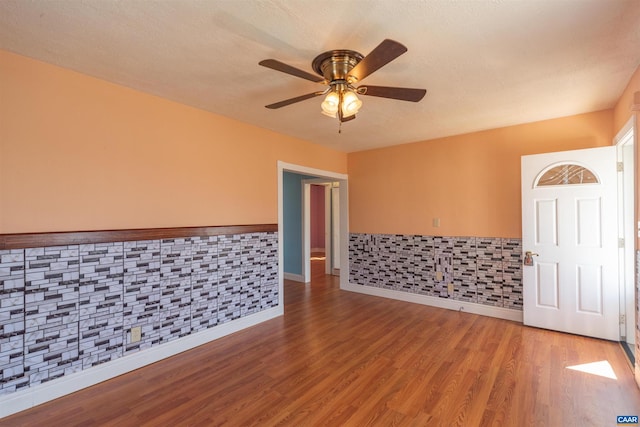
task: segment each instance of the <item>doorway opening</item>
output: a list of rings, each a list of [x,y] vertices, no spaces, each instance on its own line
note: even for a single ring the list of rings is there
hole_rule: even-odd
[[[324,274],[340,276],[340,182],[317,178],[303,180],[303,231],[302,240],[304,273],[305,283],[310,281],[311,267],[312,261],[317,266],[321,263],[324,270]]]
[[[326,242],[330,237],[327,232],[327,226],[331,224],[330,209],[330,201],[325,200],[326,185],[321,184],[306,184],[304,192],[309,192],[309,209],[303,208],[305,215],[304,223],[305,225],[305,231],[303,237],[305,252],[310,254],[309,263],[313,264],[314,268],[323,272],[328,273],[328,267],[331,262],[327,262],[327,256],[330,251],[330,242]],[[307,222],[306,213],[307,211],[309,219]],[[307,263],[307,257],[305,256],[304,262]],[[307,240],[307,228],[309,231]],[[327,210],[329,210],[329,215],[327,215]],[[304,198],[306,203],[307,197]],[[309,246],[308,250],[305,248]]]
[[[340,286],[344,287],[348,282],[348,268],[339,269],[339,265],[348,265],[348,175],[301,166],[278,161],[278,201],[279,245],[281,288],[280,296],[283,297],[282,278],[307,283],[311,281],[311,214],[310,210],[311,198],[311,185],[321,185],[325,190],[325,202],[324,213],[331,207],[331,212],[324,216],[329,218],[329,224],[325,226],[325,242],[324,246],[326,262],[330,274],[334,272],[340,277]],[[340,188],[334,192],[333,188]]]

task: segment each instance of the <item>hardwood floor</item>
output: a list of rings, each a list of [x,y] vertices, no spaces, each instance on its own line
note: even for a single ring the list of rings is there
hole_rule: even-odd
[[[628,361],[617,343],[529,328],[513,322],[340,291],[336,278],[322,275],[321,263],[315,263],[312,285],[285,281],[285,315],[171,358],[32,409],[0,420],[0,426],[75,426],[106,425],[131,426],[211,426],[224,425],[295,426],[318,425],[341,426],[430,426],[616,426],[616,415],[640,415],[640,391],[634,382]],[[618,379],[607,378],[566,368],[567,366],[608,360]]]

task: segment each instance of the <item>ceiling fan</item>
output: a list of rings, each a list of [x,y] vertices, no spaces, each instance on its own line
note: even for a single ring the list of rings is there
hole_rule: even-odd
[[[331,50],[318,55],[312,62],[312,68],[318,74],[315,75],[286,64],[274,59],[267,59],[259,62],[259,65],[328,86],[329,88],[266,105],[268,109],[276,109],[322,95],[327,95],[321,105],[322,113],[331,117],[339,119],[340,123],[355,119],[357,113],[362,105],[357,95],[366,95],[406,101],[418,102],[425,96],[426,90],[422,89],[364,85],[354,86],[365,78],[380,68],[397,58],[408,50],[405,46],[393,40],[385,39],[367,57],[353,50]]]

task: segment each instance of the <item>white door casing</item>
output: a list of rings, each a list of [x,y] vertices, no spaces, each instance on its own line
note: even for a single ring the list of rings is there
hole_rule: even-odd
[[[635,290],[636,286],[635,277],[635,195],[635,174],[634,159],[635,155],[633,118],[631,118],[614,139],[617,149],[618,156],[617,160],[622,170],[618,169],[618,221],[619,237],[623,239],[623,247],[619,249],[619,279],[621,294],[621,313],[625,322],[621,322],[621,335],[630,348],[634,348],[635,342],[636,319],[635,312]]]
[[[526,156],[522,156],[522,197],[523,251],[532,251],[533,266],[523,265],[523,318],[526,325],[612,340],[619,340],[619,313],[616,149],[614,146]],[[598,182],[586,182],[576,178],[577,183],[562,178],[563,173],[571,170],[561,165],[576,165],[592,172]],[[541,185],[538,180],[551,170],[560,171],[558,185]]]
[[[340,192],[339,183],[334,183],[331,188],[331,207],[332,211],[331,220],[331,241],[332,253],[331,257],[332,259],[331,264],[332,270],[339,269],[341,268],[340,263],[340,218],[339,214],[340,210]]]

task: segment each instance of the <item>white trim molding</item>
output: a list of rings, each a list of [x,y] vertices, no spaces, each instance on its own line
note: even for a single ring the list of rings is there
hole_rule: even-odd
[[[522,323],[523,319],[523,314],[521,310],[508,309],[500,307],[495,307],[469,302],[461,301],[405,292],[348,283],[346,286],[341,286],[341,289],[354,292],[393,299],[403,301],[463,312],[498,318]]]
[[[286,280],[289,280],[297,282],[306,283],[305,279],[305,275],[299,274],[284,272],[282,277]]]

